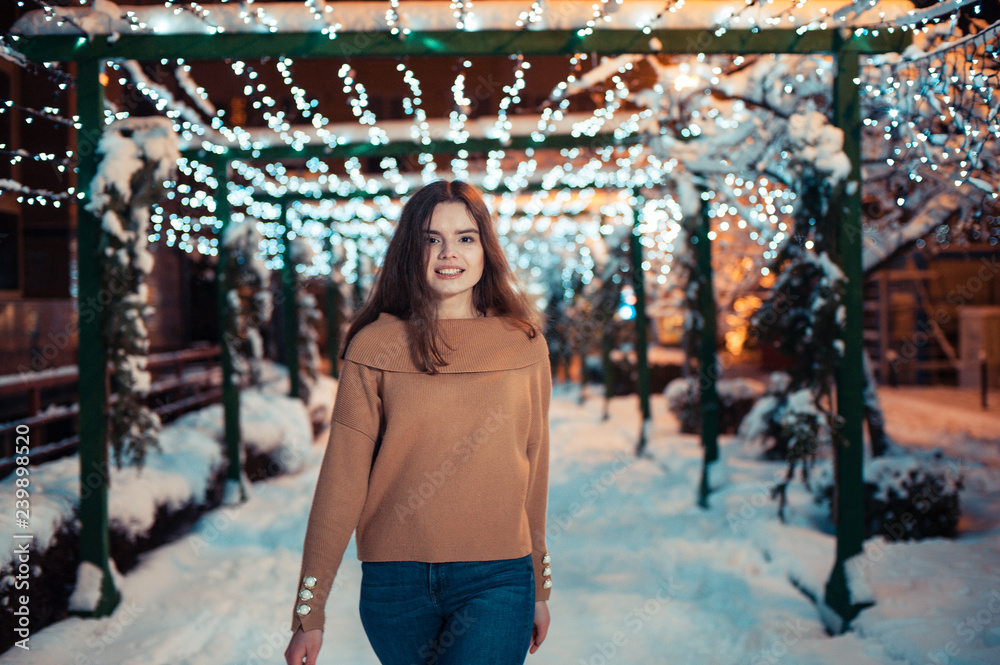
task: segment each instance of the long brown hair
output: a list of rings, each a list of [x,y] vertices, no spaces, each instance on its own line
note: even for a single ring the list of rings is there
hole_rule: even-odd
[[[422,371],[436,375],[437,368],[446,364],[438,348],[436,295],[427,282],[426,269],[425,237],[435,207],[441,203],[458,202],[464,204],[477,226],[484,253],[484,266],[481,278],[473,288],[473,306],[483,314],[508,317],[532,339],[541,331],[542,316],[520,288],[503,252],[488,209],[479,190],[465,182],[440,180],[422,187],[405,204],[397,227],[390,242],[375,284],[367,300],[349,327],[339,357],[344,358],[349,343],[358,332],[385,312],[406,320],[408,325],[410,351],[415,365]]]

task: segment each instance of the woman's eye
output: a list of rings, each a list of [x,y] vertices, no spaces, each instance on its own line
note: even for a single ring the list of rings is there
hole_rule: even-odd
[[[474,238],[473,238],[470,236],[466,236],[461,238],[461,240],[464,242],[474,242]]]

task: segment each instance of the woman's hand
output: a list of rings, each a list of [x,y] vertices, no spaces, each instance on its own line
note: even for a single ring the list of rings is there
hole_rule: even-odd
[[[547,606],[546,601],[535,601],[534,625],[531,644],[528,653],[532,654],[536,652],[546,637],[550,622],[550,615]]]
[[[293,635],[285,653],[286,665],[308,665],[315,665],[322,642],[323,636],[323,629],[304,631],[301,626]],[[536,610],[536,622],[537,620],[537,608]]]

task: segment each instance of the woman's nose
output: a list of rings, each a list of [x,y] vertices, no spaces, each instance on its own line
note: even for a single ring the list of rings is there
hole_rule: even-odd
[[[441,248],[439,253],[439,257],[453,256],[454,254],[453,246],[449,243],[445,241],[441,243]]]

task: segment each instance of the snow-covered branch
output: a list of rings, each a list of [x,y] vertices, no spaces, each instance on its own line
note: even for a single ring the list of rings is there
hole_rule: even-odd
[[[920,212],[905,224],[894,228],[866,234],[864,238],[863,257],[863,269],[866,273],[873,271],[886,261],[918,240],[929,235],[937,228],[948,223],[953,216],[966,214],[970,208],[978,206],[981,198],[972,196],[972,187],[966,186],[959,188],[941,191],[922,204]]]

